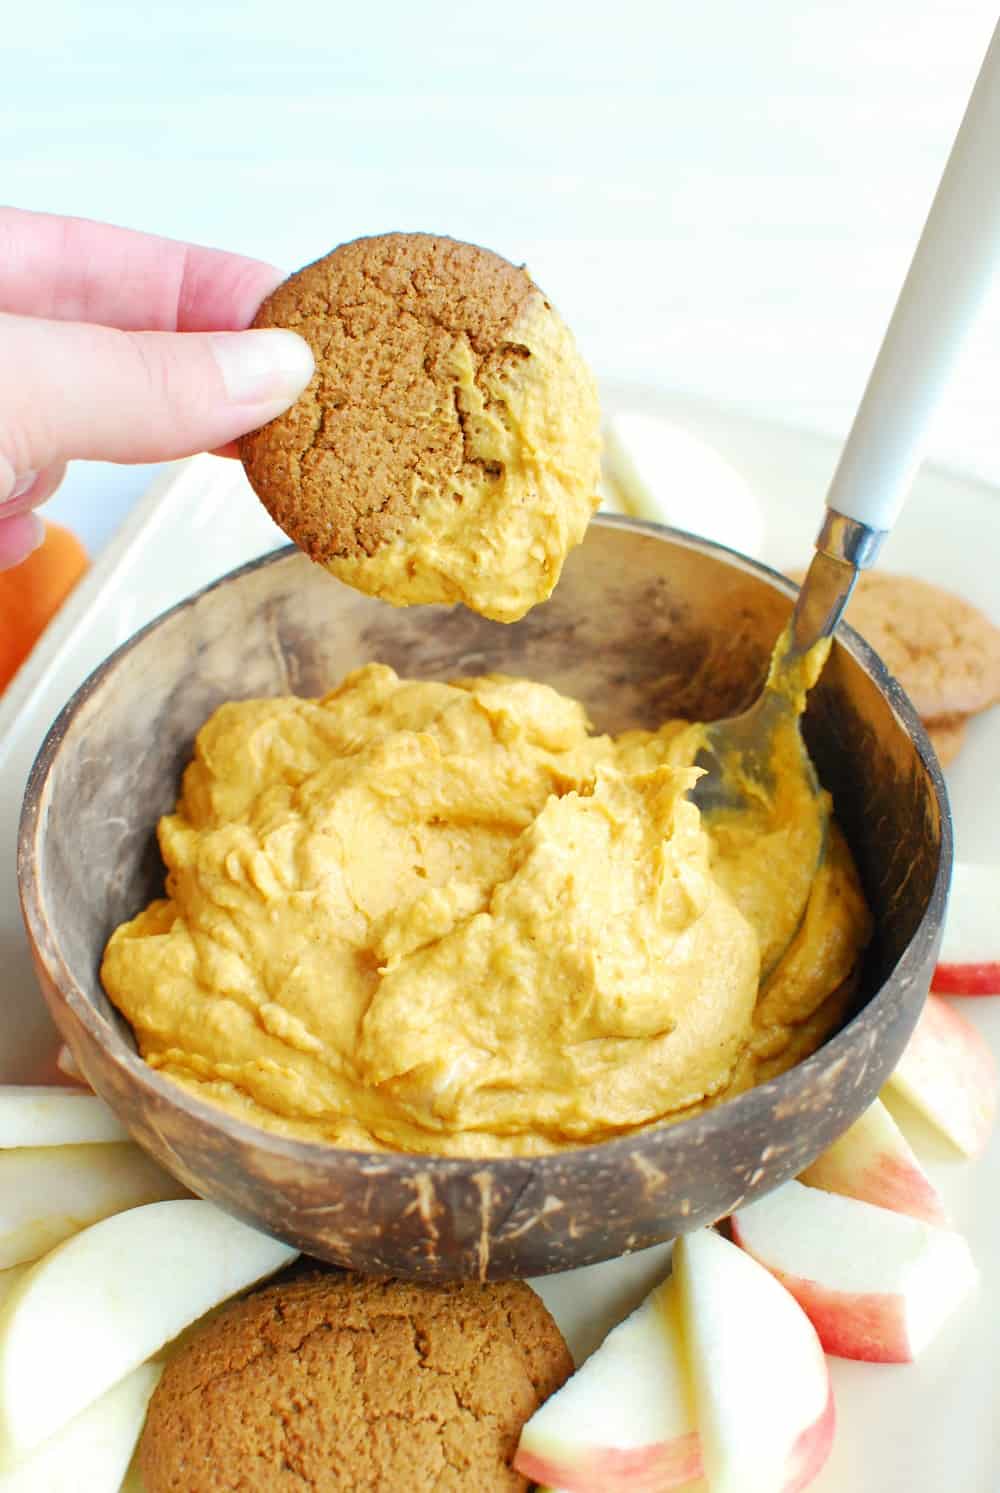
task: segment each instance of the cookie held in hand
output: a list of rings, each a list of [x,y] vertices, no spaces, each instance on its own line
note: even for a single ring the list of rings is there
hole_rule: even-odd
[[[568,550],[580,541],[598,501],[600,430],[596,387],[569,331],[527,273],[488,250],[433,235],[395,233],[346,243],[281,284],[260,308],[254,326],[292,328],[310,342],[317,366],[313,380],[294,407],[239,443],[249,481],[273,518],[306,553],[348,584],[396,604],[462,602],[487,617],[512,622],[552,592]]]

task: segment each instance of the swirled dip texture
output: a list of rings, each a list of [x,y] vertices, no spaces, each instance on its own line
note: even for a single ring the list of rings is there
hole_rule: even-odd
[[[265,301],[253,325],[291,328],[310,341],[317,371],[303,397],[285,414],[243,439],[239,448],[249,479],[276,522],[311,556],[344,582],[396,604],[461,602],[487,617],[512,622],[552,592],[568,550],[581,540],[598,500],[600,433],[597,389],[569,331],[526,272],[485,249],[432,235],[398,233],[352,241],[287,280]]]
[[[146,1061],[201,1096],[271,1130],[343,1145],[471,1155],[539,1152],[598,1139],[689,1112],[780,1071],[811,1051],[840,1020],[869,921],[850,857],[836,832],[795,940],[760,988],[760,950],[769,900],[783,896],[780,875],[767,878],[764,898],[746,844],[717,845],[687,797],[701,728],[676,724],[614,738],[591,735],[581,706],[542,684],[496,676],[444,684],[401,680],[387,667],[370,664],[322,700],[276,699],[226,704],[202,728],[176,811],[159,824],[168,894],[113,933],[103,963],[104,986],[132,1025]],[[798,825],[774,823],[769,859],[797,843]]]

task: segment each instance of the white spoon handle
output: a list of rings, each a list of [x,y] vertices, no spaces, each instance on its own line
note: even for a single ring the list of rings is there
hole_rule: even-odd
[[[966,334],[986,294],[1000,249],[1000,24],[989,47],[828,493],[827,507],[874,530],[889,531],[898,517],[920,460],[929,423],[954,366]]]

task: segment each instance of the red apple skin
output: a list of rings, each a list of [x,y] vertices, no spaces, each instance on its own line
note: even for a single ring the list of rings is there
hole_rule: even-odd
[[[832,1448],[836,1427],[836,1415],[833,1388],[831,1382],[825,1408],[821,1416],[813,1425],[802,1432],[794,1446],[789,1460],[788,1479],[779,1493],[801,1493],[811,1484],[827,1461]]]
[[[834,1192],[921,1220],[937,1227],[949,1227],[949,1219],[940,1196],[929,1179],[904,1162],[883,1154],[863,1171],[851,1176],[836,1174],[831,1167],[829,1181],[821,1177],[820,1166],[822,1157],[799,1178],[809,1185]]]
[[[933,974],[931,988],[934,993],[958,996],[1000,996],[1000,962],[992,961],[960,963],[943,962],[938,964]]]
[[[538,1483],[563,1490],[567,1493],[667,1493],[674,1488],[682,1488],[704,1476],[700,1442],[696,1431],[667,1443],[628,1449],[588,1449],[577,1462],[565,1463],[550,1460],[520,1448],[513,1461],[516,1471]]]
[[[943,1083],[934,1082],[938,1092],[950,1090],[949,1105],[960,1121],[958,1137],[951,1135],[952,1140],[966,1156],[978,1156],[987,1146],[994,1126],[998,1095],[998,1074],[996,1061],[991,1050],[975,1025],[940,996],[929,994],[900,1066],[912,1055],[918,1063],[943,1075]],[[937,1122],[947,1136],[950,1131]]]
[[[865,1181],[868,1185],[864,1195],[856,1194],[862,1201],[910,1216],[938,1227],[949,1227],[949,1219],[940,1197],[928,1179],[917,1176],[902,1163],[884,1157],[879,1163],[868,1170]]]
[[[870,1293],[846,1293],[828,1290],[815,1282],[791,1276],[777,1276],[802,1307],[813,1323],[825,1351],[832,1356],[868,1362],[905,1363],[913,1361],[913,1354],[907,1337],[903,1299],[898,1295],[881,1295]]]
[[[949,1229],[948,1213],[930,1177],[923,1172],[916,1157],[906,1161],[886,1151],[878,1151],[868,1165],[858,1169],[849,1169],[837,1162],[835,1146],[832,1154],[824,1153],[800,1174],[799,1181],[845,1197],[857,1197],[858,1202],[868,1203],[932,1224],[939,1229]]]
[[[830,1290],[813,1281],[777,1270],[748,1247],[735,1217],[730,1222],[733,1240],[768,1270],[792,1295],[812,1322],[825,1352],[833,1356],[868,1362],[904,1363],[913,1362],[913,1354],[907,1337],[904,1299],[897,1294],[853,1293]]]

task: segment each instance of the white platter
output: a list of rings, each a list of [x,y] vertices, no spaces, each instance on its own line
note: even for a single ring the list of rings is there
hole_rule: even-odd
[[[0,1080],[29,1082],[53,1077],[56,1043],[31,971],[17,903],[15,876],[16,827],[23,787],[31,761],[53,717],[90,670],[138,627],[183,596],[285,540],[250,495],[238,464],[201,456],[175,467],[151,490],[70,600],[0,703],[0,967],[3,971]],[[962,1164],[922,1131],[919,1144],[957,1222],[969,1238],[982,1273],[981,1288],[916,1366],[888,1367],[833,1361],[839,1425],[833,1457],[812,1489],[819,1493],[993,1493],[1000,1491],[1000,1384],[995,1365],[1000,1343],[1000,1133],[983,1160]],[[837,443],[693,400],[613,384],[603,390],[606,408],[658,412],[714,445],[754,488],[765,510],[766,538],[763,558],[781,568],[807,559]],[[926,470],[886,550],[885,564],[951,586],[1000,621],[997,588],[1000,492],[955,474]],[[628,1310],[664,1271],[668,1245],[640,1255],[537,1283],[577,1355],[591,1350],[611,1322]],[[975,721],[958,764],[948,773],[959,855],[967,860],[1000,860],[1000,710]],[[1000,1054],[1000,1000],[962,1003]]]

